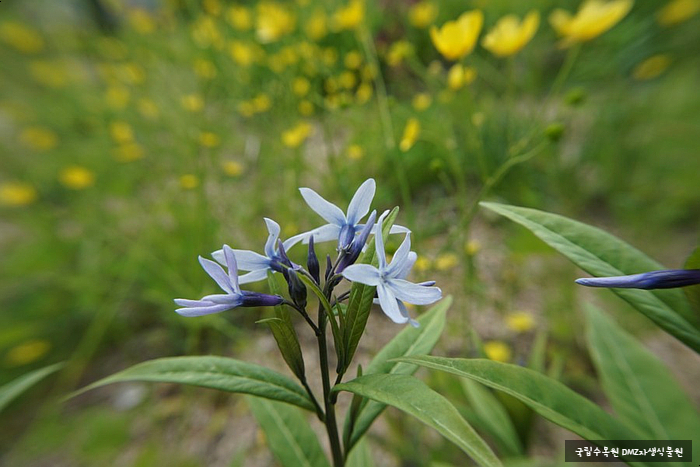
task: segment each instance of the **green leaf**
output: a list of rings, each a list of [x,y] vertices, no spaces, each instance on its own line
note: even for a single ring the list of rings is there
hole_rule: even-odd
[[[452,297],[448,296],[416,319],[420,325],[417,329],[408,325],[388,343],[384,346],[364,370],[363,374],[401,374],[408,375],[412,374],[417,370],[417,366],[389,360],[402,356],[419,355],[430,353],[437,342],[444,328],[446,311],[452,303]],[[373,401],[364,401],[356,413],[357,417],[351,417],[351,411],[346,418],[344,429],[344,443],[348,450],[360,439],[383,410],[386,405]]]
[[[435,429],[446,438],[458,446],[481,466],[501,466],[502,464],[486,443],[462,417],[457,410],[449,401],[416,378],[407,375],[387,374],[375,374],[363,376],[342,384],[335,386],[334,391],[347,391],[399,409],[415,417],[427,425]]]
[[[49,375],[57,371],[64,366],[64,362],[54,364],[32,371],[21,376],[0,387],[0,411],[2,411],[6,406],[23,393]]]
[[[371,310],[376,287],[354,282],[352,285],[347,308],[345,321],[345,325],[342,331],[342,344],[344,348],[345,359],[342,366],[338,366],[339,372],[344,373],[352,362],[352,359],[364,330]],[[357,263],[378,265],[378,259],[376,258],[375,239],[373,238],[368,244],[366,250],[358,260]],[[399,208],[396,206],[384,220],[382,232],[383,238],[387,238],[398,214]]]
[[[267,273],[268,285],[270,289],[270,294],[282,296],[282,288],[277,278],[278,276],[273,274],[270,270]],[[276,317],[285,321],[291,326],[292,322],[289,310],[286,306],[280,304],[273,307]]]
[[[285,376],[262,366],[233,359],[214,356],[188,356],[164,358],[144,362],[98,381],[77,392],[73,396],[94,388],[118,382],[135,381],[161,382],[187,384],[234,393],[244,393],[292,404],[311,411],[315,411],[314,406],[304,389]]]
[[[302,413],[297,408],[278,402],[247,396],[247,401],[255,417],[266,436],[268,445],[276,458],[285,467],[331,467],[319,443],[317,436]]]
[[[346,462],[346,467],[375,467],[374,457],[373,457],[366,439],[362,438],[357,444],[350,453]]]
[[[305,370],[303,357],[299,342],[294,328],[289,322],[279,318],[269,318],[258,321],[257,323],[263,323],[268,325],[283,357],[288,366],[295,375],[302,381],[305,379]]]
[[[583,270],[594,276],[613,276],[633,274],[665,268],[625,242],[601,230],[561,216],[527,208],[481,202],[482,206],[500,214],[526,227],[541,239],[561,253]],[[662,328],[698,352],[700,352],[700,331],[695,327],[697,323],[682,292],[677,289],[651,290],[627,289],[610,289]]]
[[[694,285],[696,286],[683,287],[682,289],[691,305],[694,311],[696,316],[700,318],[700,285]],[[684,269],[700,269],[700,247],[697,247],[685,262]]]
[[[487,389],[480,384],[474,381],[466,379],[462,379],[462,386],[469,401],[471,407],[476,415],[478,420],[481,424],[497,442],[504,454],[510,457],[521,455],[523,454],[523,448],[514,425],[505,408],[499,400]]]
[[[520,400],[545,418],[587,439],[603,439],[612,440],[639,439],[640,434],[614,418],[597,405],[558,382],[538,372],[519,366],[481,359],[466,359],[424,356],[400,358],[400,360],[443,371],[474,380],[493,388],[504,392]]]
[[[588,345],[605,392],[614,410],[621,419],[643,431],[648,439],[692,439],[700,433],[700,417],[694,406],[675,380],[673,376],[663,363],[609,317],[592,306],[586,307],[588,323]],[[693,458],[700,458],[700,445],[695,444]]]

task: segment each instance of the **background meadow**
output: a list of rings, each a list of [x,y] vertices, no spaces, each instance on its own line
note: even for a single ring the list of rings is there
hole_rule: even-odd
[[[595,37],[573,41],[557,33],[548,20],[557,7],[575,13],[580,2],[482,0],[433,2],[154,0],[0,2],[0,386],[46,365],[64,362],[60,369],[9,403],[0,414],[0,464],[29,466],[96,465],[267,465],[274,462],[243,398],[194,388],[134,383],[108,386],[61,404],[56,400],[89,383],[147,358],[182,355],[225,354],[286,370],[267,329],[254,323],[267,312],[250,308],[192,320],[175,315],[172,298],[210,293],[211,283],[195,261],[226,244],[259,251],[267,234],[262,217],[274,217],[287,237],[315,226],[319,218],[306,208],[297,187],[310,186],[343,208],[364,179],[376,178],[378,210],[400,205],[399,224],[410,225],[419,258],[413,275],[434,280],[455,300],[447,314],[448,326],[434,354],[465,358],[479,356],[536,368],[604,406],[605,400],[582,334],[585,302],[596,303],[668,365],[697,405],[700,399],[699,357],[607,292],[582,290],[572,280],[584,274],[527,231],[477,206],[486,199],[558,213],[613,232],[671,269],[681,267],[698,242],[700,227],[700,92],[700,1],[636,1],[625,16]],[[567,434],[514,400],[440,374],[421,372],[420,376],[442,391],[512,465],[559,465]],[[369,434],[369,448],[377,465],[466,465],[464,454],[428,429],[391,410]],[[472,50],[452,58],[436,48],[430,30],[473,10],[483,11],[483,25]],[[536,31],[514,53],[494,53],[484,39],[504,15],[524,16],[538,14]],[[359,359],[366,362],[401,328],[376,311],[360,344]],[[487,397],[499,398],[515,432],[494,433],[478,409]]]

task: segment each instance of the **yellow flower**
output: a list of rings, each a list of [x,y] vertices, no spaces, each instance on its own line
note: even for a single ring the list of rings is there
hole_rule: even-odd
[[[10,349],[5,356],[5,363],[9,366],[19,366],[35,362],[47,354],[51,347],[51,344],[47,341],[43,339],[32,339]]]
[[[145,10],[141,8],[134,8],[129,11],[128,16],[128,20],[130,25],[137,33],[142,34],[148,34],[154,31],[156,26],[154,21],[150,14]]]
[[[253,24],[252,16],[250,11],[245,7],[238,5],[233,5],[227,10],[226,18],[230,25],[235,29],[241,31],[246,31],[251,29]]]
[[[79,190],[87,188],[95,184],[95,176],[93,172],[81,166],[69,166],[62,170],[59,175],[59,181],[66,187],[70,189]]]
[[[156,104],[151,100],[146,98],[142,98],[137,102],[137,106],[139,113],[146,118],[153,119],[157,118],[159,114],[159,110]]]
[[[233,177],[237,177],[243,174],[244,170],[243,165],[239,162],[231,160],[226,160],[221,163],[222,169],[226,175]]]
[[[671,63],[671,59],[666,54],[658,54],[650,57],[638,64],[633,70],[632,75],[636,80],[647,80],[655,78],[665,71]]]
[[[356,100],[359,104],[363,104],[369,101],[373,94],[373,89],[371,84],[363,82],[358,87],[355,93]]]
[[[496,361],[506,363],[510,361],[512,357],[512,352],[509,346],[505,342],[499,341],[489,341],[484,344],[483,349],[485,354],[487,358]]]
[[[55,132],[49,129],[41,127],[28,127],[23,130],[20,135],[20,139],[24,144],[36,150],[45,151],[53,149],[58,143],[58,137]]]
[[[14,22],[3,22],[0,26],[0,39],[8,45],[25,54],[34,54],[40,52],[44,46],[44,42],[41,36],[38,32],[23,24]]]
[[[212,79],[216,77],[217,71],[216,67],[213,62],[203,59],[197,59],[194,63],[194,70],[195,74],[201,78],[206,79]]]
[[[362,64],[363,58],[362,54],[359,52],[354,50],[347,53],[344,58],[344,64],[346,68],[353,70],[359,69]]]
[[[357,76],[352,72],[346,70],[339,75],[338,80],[341,87],[347,89],[353,89],[357,82]]]
[[[413,5],[410,9],[408,14],[410,23],[417,28],[423,29],[432,24],[437,16],[438,10],[437,6],[432,1],[425,0]]]
[[[200,112],[204,107],[204,101],[201,95],[195,94],[190,94],[181,97],[181,105],[187,110],[191,112]]]
[[[414,118],[410,118],[407,122],[405,127],[401,141],[399,146],[401,151],[405,152],[409,150],[414,145],[418,138],[420,131],[420,124],[418,120]]]
[[[66,86],[70,79],[70,75],[64,65],[59,62],[42,60],[40,61],[32,61],[29,65],[29,70],[32,77],[37,83],[53,88],[60,88]]]
[[[285,146],[292,148],[296,148],[300,146],[310,135],[313,129],[313,128],[309,123],[305,122],[301,122],[291,129],[287,130],[282,133],[282,141]]]
[[[255,108],[252,101],[243,101],[238,104],[237,109],[237,110],[241,115],[245,117],[249,117],[255,114]]]
[[[272,105],[272,102],[268,95],[263,93],[261,93],[253,98],[252,102],[253,108],[255,112],[260,113],[264,112],[270,109]]]
[[[144,157],[144,150],[142,146],[135,142],[131,142],[118,146],[114,151],[114,156],[117,161],[125,163],[134,161],[140,159]]]
[[[447,271],[455,268],[459,264],[459,260],[456,254],[452,253],[446,253],[438,256],[435,260],[435,269],[442,271]]]
[[[479,241],[475,240],[468,240],[465,245],[465,253],[470,256],[474,256],[481,249],[481,245]]]
[[[212,132],[201,132],[199,136],[199,141],[202,146],[210,148],[217,147],[220,143],[220,137],[216,134]]]
[[[540,19],[539,12],[532,11],[527,14],[522,22],[514,15],[507,15],[498,20],[495,26],[486,35],[482,41],[482,46],[495,55],[502,57],[513,55],[518,52],[531,40],[538,28]]]
[[[307,78],[301,77],[296,77],[292,83],[292,89],[294,94],[300,97],[305,96],[309,91],[311,85]]]
[[[302,100],[298,105],[298,110],[301,116],[309,116],[313,115],[315,108],[312,102],[311,102],[307,100]]]
[[[199,179],[196,175],[190,174],[181,175],[179,181],[181,188],[188,190],[194,189],[199,186]]]
[[[431,268],[431,262],[427,257],[423,256],[419,256],[416,260],[414,264],[414,267],[416,271],[422,272],[426,271]]]
[[[409,42],[404,40],[400,40],[393,43],[392,44],[387,52],[386,59],[388,65],[393,66],[397,66],[401,64],[405,58],[410,57],[414,53],[414,49],[413,45]]]
[[[359,160],[363,158],[364,156],[364,150],[360,145],[356,144],[351,144],[347,149],[347,155],[350,160]]]
[[[317,9],[305,23],[303,28],[306,35],[313,41],[318,41],[327,35],[327,19],[325,14],[322,9]]]
[[[576,15],[572,17],[570,13],[561,9],[554,10],[549,17],[549,22],[558,34],[563,37],[562,46],[568,46],[574,43],[584,42],[595,38],[610,29],[627,15],[633,4],[633,0],[614,0],[607,2],[600,0],[587,0],[580,7]]]
[[[526,312],[521,311],[519,312],[515,312],[508,315],[505,320],[507,327],[515,332],[519,333],[523,333],[527,332],[531,330],[535,327],[535,321],[532,315]]]
[[[471,53],[475,45],[483,24],[483,13],[479,10],[472,11],[463,13],[456,21],[448,21],[439,29],[433,25],[430,30],[431,40],[438,51],[448,60],[457,60]]]
[[[432,98],[430,94],[426,93],[418,93],[413,97],[412,101],[412,105],[415,110],[420,112],[426,110],[432,103]]]
[[[257,5],[256,38],[262,43],[268,43],[277,41],[283,36],[292,32],[295,29],[296,19],[293,14],[279,4],[274,2],[262,2]]]
[[[449,88],[454,91],[458,90],[474,81],[476,77],[476,69],[469,67],[465,67],[458,63],[450,67],[447,77],[447,83]]]
[[[195,21],[192,26],[192,38],[199,47],[204,48],[213,47],[219,50],[223,48],[225,43],[222,35],[218,28],[214,19],[208,16],[202,16]]]
[[[213,16],[219,16],[222,8],[219,0],[203,0],[202,5],[205,12]]]
[[[110,124],[110,134],[113,140],[118,143],[122,144],[132,142],[134,138],[132,127],[126,122],[117,121]]]
[[[700,0],[670,0],[657,14],[657,21],[663,26],[671,26],[685,21],[696,14],[700,11]]]
[[[37,199],[38,195],[34,187],[26,183],[18,182],[6,182],[1,184],[0,185],[0,204],[8,206],[22,206],[30,204]]]
[[[229,46],[229,51],[234,62],[244,67],[249,66],[254,63],[259,56],[259,54],[256,50],[255,46],[247,44],[241,41],[233,41]]]
[[[338,51],[332,47],[328,47],[322,50],[322,60],[325,65],[331,67],[335,65],[338,59]]]
[[[356,29],[363,21],[365,13],[365,6],[363,0],[350,0],[347,5],[338,9],[333,16],[333,24],[335,31],[352,30]]]
[[[128,89],[124,87],[120,86],[112,86],[107,89],[105,97],[107,104],[111,107],[118,110],[123,109],[127,106],[130,98],[130,93]]]

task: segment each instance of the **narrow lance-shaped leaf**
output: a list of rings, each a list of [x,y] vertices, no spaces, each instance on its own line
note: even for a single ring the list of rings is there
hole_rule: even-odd
[[[269,447],[282,466],[287,467],[331,467],[319,443],[317,436],[311,428],[307,420],[297,408],[277,402],[249,396],[247,401],[256,419],[265,433]]]
[[[589,305],[586,309],[588,324],[588,345],[605,392],[616,414],[630,425],[637,427],[644,432],[648,439],[692,439],[700,433],[700,416],[694,406],[665,365],[638,341],[602,312]],[[694,443],[694,458],[700,458],[700,444]]]
[[[338,364],[338,372],[344,374],[351,362],[365,328],[372,306],[376,287],[355,282],[352,285],[346,312],[345,327],[343,328],[342,341],[345,358],[343,365]],[[378,258],[376,258],[375,242],[374,238],[368,242],[366,250],[358,259],[357,263],[378,265]],[[383,238],[387,238],[399,212],[399,208],[395,207],[386,218],[382,230]]]
[[[27,373],[7,383],[0,388],[0,412],[11,402],[23,393],[43,379],[63,367],[64,363],[56,363]]]
[[[303,388],[287,377],[262,366],[228,358],[212,356],[193,356],[189,357],[175,357],[158,359],[144,362],[100,380],[72,395],[76,395],[91,389],[118,382],[137,381],[176,383],[185,384],[220,390],[225,392],[250,394],[295,405],[310,411],[315,411],[315,407]]]
[[[579,267],[594,276],[618,276],[664,269],[661,265],[649,258],[643,253],[617,238],[601,230],[561,216],[532,209],[482,202],[481,205],[510,219],[526,227],[541,239],[568,258]],[[681,291],[677,289],[651,290],[623,289],[610,289],[633,306],[659,326],[698,352],[700,352],[700,332],[697,327],[697,319],[690,310],[688,303]]]
[[[439,303],[417,318],[420,325],[417,329],[408,325],[388,343],[384,346],[364,370],[364,374],[400,374],[409,375],[414,373],[417,369],[416,365],[392,361],[391,359],[403,356],[426,354],[432,351],[444,328],[446,312],[452,302],[452,296],[447,296]],[[346,450],[350,450],[369,428],[373,422],[384,409],[385,405],[379,402],[364,400],[355,411],[350,411],[346,417],[343,436]]]
[[[301,348],[295,331],[291,324],[279,318],[269,318],[258,321],[257,323],[268,325],[278,346],[283,358],[294,375],[302,381],[305,381],[305,368]]]
[[[393,406],[413,416],[429,426],[435,429],[446,438],[458,446],[481,466],[501,466],[502,464],[487,444],[462,417],[457,410],[449,401],[416,378],[407,375],[387,374],[376,374],[363,376],[345,383],[335,386],[334,391],[348,391],[366,398],[372,399],[382,404]]]

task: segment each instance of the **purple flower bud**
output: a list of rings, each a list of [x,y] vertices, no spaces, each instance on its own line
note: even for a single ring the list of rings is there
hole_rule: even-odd
[[[298,277],[296,271],[293,269],[289,269],[285,271],[287,273],[285,277],[287,281],[288,285],[288,289],[290,296],[295,304],[301,308],[305,308],[307,301],[307,291],[306,287],[303,283]]]
[[[682,269],[678,270],[662,270],[632,275],[594,278],[581,278],[574,281],[578,284],[591,287],[620,288],[653,289],[661,289],[682,287],[700,284],[700,269]]]
[[[339,274],[348,266],[355,263],[366,243],[368,237],[373,229],[376,217],[376,211],[373,211],[369,217],[367,222],[358,236],[355,237],[346,252],[341,259],[336,272]]]
[[[243,299],[242,304],[239,306],[246,307],[252,307],[275,306],[284,302],[284,298],[278,295],[272,295],[261,293],[246,291],[242,291]]]
[[[309,272],[316,282],[317,284],[320,283],[320,265],[317,257],[315,252],[314,241],[313,235],[310,237],[309,243],[307,261],[307,267]]]

